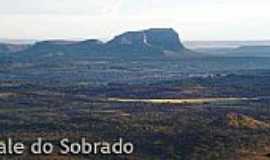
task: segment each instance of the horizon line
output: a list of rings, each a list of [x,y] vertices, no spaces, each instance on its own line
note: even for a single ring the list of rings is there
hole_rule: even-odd
[[[15,44],[32,44],[37,42],[48,41],[78,41],[76,42],[91,40],[99,40],[105,43],[111,40],[111,38],[73,38],[25,38],[27,39],[19,38],[0,38],[0,43]],[[185,43],[194,42],[270,42],[270,38],[268,39],[215,39],[217,40],[210,39],[208,40],[204,39],[200,40],[198,39],[194,39],[184,40],[180,38],[181,42]]]

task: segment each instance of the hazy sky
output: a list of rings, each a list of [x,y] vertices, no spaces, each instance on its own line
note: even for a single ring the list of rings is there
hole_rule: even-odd
[[[151,27],[172,27],[176,29],[183,40],[265,40],[270,39],[270,0],[0,0],[0,38],[33,39],[64,39],[97,38],[108,39],[115,35],[128,30],[138,30]]]

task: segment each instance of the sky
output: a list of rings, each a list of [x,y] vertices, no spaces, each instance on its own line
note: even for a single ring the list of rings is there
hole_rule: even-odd
[[[17,39],[84,39],[95,38],[107,40],[118,34],[127,31],[159,27],[157,28],[166,27],[174,28],[179,34],[181,39],[186,41],[191,40],[270,40],[270,0],[0,0],[0,38]]]

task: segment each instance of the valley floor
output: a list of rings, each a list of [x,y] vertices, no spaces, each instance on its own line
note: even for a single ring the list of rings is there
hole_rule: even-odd
[[[69,61],[65,60],[64,64],[51,60],[47,62],[31,63],[1,64],[0,73],[0,141],[9,137],[29,143],[40,137],[54,143],[66,137],[75,141],[84,137],[90,141],[114,141],[120,137],[135,144],[135,154],[122,156],[112,155],[104,156],[98,155],[82,156],[64,156],[56,154],[38,157],[27,154],[20,157],[4,157],[11,160],[16,159],[29,160],[33,159],[82,160],[90,159],[101,160],[121,159],[126,160],[239,160],[260,160],[269,159],[270,149],[270,92],[270,73],[269,60],[253,60],[235,60],[230,61],[216,60],[204,60],[200,63],[188,62],[183,65],[176,61],[160,62],[138,61],[132,62],[94,61],[89,60],[84,62],[75,60]],[[205,68],[216,68],[221,64],[232,67],[227,70],[209,70],[204,72],[201,67],[196,68],[196,64]],[[260,65],[244,65],[247,61],[251,63],[258,61]],[[183,71],[183,67],[188,68],[188,72]],[[255,68],[261,65],[265,68]]]

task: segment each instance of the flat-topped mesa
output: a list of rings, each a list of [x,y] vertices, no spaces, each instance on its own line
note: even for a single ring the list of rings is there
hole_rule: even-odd
[[[78,41],[74,41],[64,40],[45,40],[47,41],[42,41],[35,43],[38,45],[69,45],[73,44],[78,43]]]
[[[75,41],[57,40],[48,40],[44,41],[41,41],[36,43],[31,47],[24,51],[23,50],[23,55],[43,55],[55,53],[61,52],[65,52],[67,51],[69,46],[76,43]]]
[[[50,55],[60,55],[83,56],[91,56],[95,57],[100,56],[108,56],[112,57],[117,56],[133,57],[146,56],[154,57],[163,56],[174,56],[181,57],[193,55],[192,52],[184,47],[181,42],[178,33],[174,29],[170,28],[153,28],[148,30],[134,31],[126,32],[122,34],[117,36],[110,41],[106,43],[104,43],[96,39],[91,39],[83,41],[52,40],[38,42],[25,50],[21,52],[23,52],[22,56],[32,56],[39,55],[43,56]]]
[[[57,40],[52,40],[42,41],[35,43],[32,47],[25,51],[24,50],[25,55],[44,55],[49,54],[51,55],[55,53],[71,54],[78,55],[81,53],[87,54],[91,55],[92,53],[96,53],[97,48],[101,48],[102,42],[98,40],[94,39],[89,39],[91,40],[81,41],[77,41]]]
[[[103,45],[103,42],[97,39],[87,39],[89,40],[82,41],[79,43],[77,44],[84,45]]]
[[[117,36],[106,44],[109,52],[125,53],[128,54],[130,53],[145,54],[145,55],[153,53],[154,54],[163,54],[166,52],[178,52],[176,53],[186,50],[182,44],[181,43],[178,33],[174,30],[170,28],[153,28],[155,29],[150,29],[146,30],[131,32],[127,32]]]

